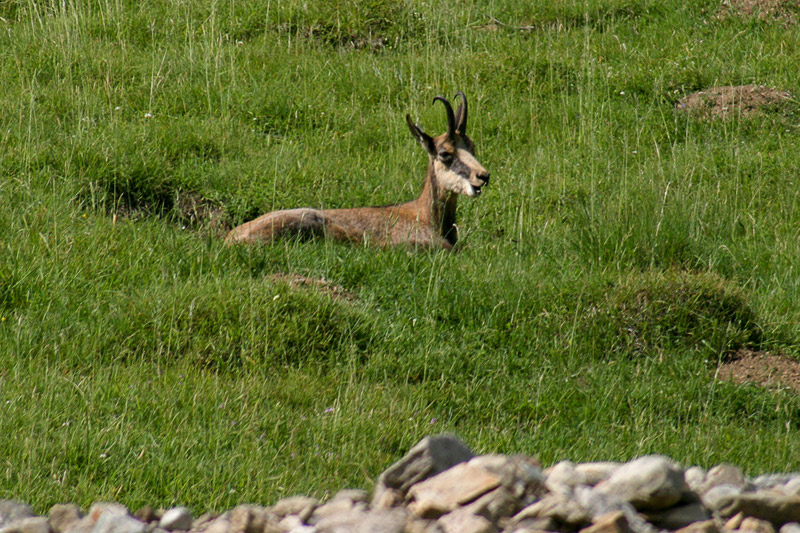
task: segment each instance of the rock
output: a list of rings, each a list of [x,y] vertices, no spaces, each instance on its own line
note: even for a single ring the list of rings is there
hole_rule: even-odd
[[[335,499],[317,507],[306,522],[311,525],[316,525],[321,521],[327,518],[339,515],[346,515],[354,512],[358,513],[362,513],[366,512],[367,506],[362,503],[356,503],[348,499]]]
[[[335,494],[332,500],[339,499],[347,499],[353,502],[361,502],[365,503],[369,501],[369,496],[367,492],[363,490],[359,489],[342,489]]]
[[[713,488],[720,485],[728,485],[743,489],[746,485],[746,480],[740,468],[726,464],[721,464],[710,469],[707,473],[703,482],[697,490],[701,495]]]
[[[12,500],[0,500],[0,527],[2,527],[9,523],[25,518],[35,517],[33,510],[29,505]]]
[[[777,491],[761,491],[759,492],[742,492],[735,495],[730,503],[719,509],[720,516],[728,517],[740,512],[749,517],[759,518],[771,522],[776,528],[790,522],[800,522],[800,496],[789,496]]]
[[[34,517],[21,518],[7,523],[2,527],[0,527],[0,533],[51,533],[51,528],[48,519],[45,517]]]
[[[207,512],[200,515],[200,516],[193,520],[191,530],[197,533],[204,532],[219,516],[217,513]]]
[[[683,470],[675,463],[666,457],[654,455],[639,458],[621,466],[606,480],[596,485],[596,490],[608,494],[613,494],[632,504],[638,510],[656,510],[670,507],[679,501],[685,488],[684,475]]]
[[[83,516],[78,506],[74,504],[58,504],[51,507],[49,514],[49,520],[51,529],[55,533],[62,533],[71,525],[78,522]]]
[[[661,529],[676,530],[686,527],[696,522],[702,522],[710,519],[711,517],[707,509],[700,503],[691,503],[691,504],[675,507],[655,513],[649,513],[644,517],[650,522]]]
[[[575,470],[583,479],[583,485],[594,486],[603,481],[609,479],[623,464],[616,462],[590,462],[576,465]]]
[[[428,436],[417,444],[401,459],[392,465],[379,476],[373,496],[372,502],[384,500],[383,492],[387,489],[398,490],[403,498],[412,485],[438,474],[457,464],[467,461],[473,457],[473,453],[458,439],[451,435]]]
[[[303,523],[308,519],[319,504],[318,500],[314,498],[303,496],[294,496],[279,500],[276,504],[272,506],[272,512],[281,518],[291,515],[298,515]]]
[[[591,525],[581,530],[581,533],[634,533],[631,528],[625,515],[622,511],[617,511],[602,515],[596,518]]]
[[[720,533],[720,529],[715,520],[707,520],[700,522],[696,522],[678,530],[674,533]]]
[[[574,497],[575,503],[585,510],[590,517],[594,518],[617,511],[621,511],[625,516],[631,529],[636,533],[654,533],[658,530],[646,521],[639,515],[631,504],[615,494],[608,494],[600,491],[597,487],[580,486],[575,489]]]
[[[230,519],[230,533],[266,533],[279,532],[278,519],[270,510],[264,507],[253,505],[239,505],[231,511]]]
[[[481,468],[498,476],[501,484],[516,498],[520,500],[520,507],[527,505],[538,499],[547,492],[545,477],[538,462],[533,458],[522,455],[505,456],[501,455],[484,455],[471,459],[467,464]]]
[[[545,486],[551,492],[569,495],[574,487],[581,484],[585,484],[583,476],[578,474],[575,468],[575,464],[569,461],[562,461],[545,470],[546,477]]]
[[[738,530],[745,517],[743,513],[740,512],[730,518],[725,522],[724,527],[727,530]]]
[[[730,505],[734,501],[735,497],[741,493],[742,489],[736,486],[722,484],[724,485],[718,485],[704,493],[701,497],[703,504],[711,511],[718,511],[723,508]]]
[[[770,522],[751,517],[746,517],[739,526],[740,531],[744,532],[744,531],[756,533],[775,533],[775,530]]]
[[[788,481],[784,484],[782,489],[785,494],[789,495],[800,496],[800,477],[794,477]]]
[[[572,499],[560,494],[554,493],[524,508],[511,518],[510,524],[518,524],[533,519],[550,519],[556,523],[556,527],[566,526],[572,529],[591,523],[591,517],[581,505]]]
[[[211,522],[205,529],[203,533],[231,533],[232,529],[230,520],[229,520],[228,516],[222,516]]]
[[[133,514],[134,518],[146,523],[154,522],[158,522],[160,520],[161,516],[160,512],[149,505],[145,505],[141,507]]]
[[[706,471],[702,468],[698,466],[693,466],[685,470],[684,475],[684,479],[690,490],[699,493],[701,487],[705,481]]]
[[[795,522],[784,524],[780,529],[778,533],[800,533],[800,523]]]
[[[503,518],[512,516],[519,508],[519,500],[512,495],[507,488],[501,486],[463,507],[464,511],[476,515],[484,517],[495,525]]]
[[[500,477],[478,466],[462,463],[431,478],[417,484],[410,488],[408,492],[409,503],[408,508],[416,516],[427,518],[436,518],[453,510],[459,506],[472,501],[484,494],[496,488],[500,483]]]
[[[107,514],[130,516],[128,508],[123,505],[112,502],[96,502],[91,505],[86,517],[96,522],[99,520],[102,515]]]
[[[446,533],[494,533],[497,527],[484,517],[470,513],[462,509],[458,509],[439,518],[438,522],[442,529]]]
[[[357,533],[402,533],[405,531],[408,515],[407,511],[400,509],[392,509],[388,510],[374,510],[370,511],[356,529]]]
[[[124,514],[112,511],[105,511],[99,517],[95,525],[92,529],[92,533],[146,533],[147,525],[126,513]]]
[[[167,531],[182,530],[187,531],[192,528],[193,516],[190,510],[185,507],[175,507],[165,512],[159,521],[159,527]]]
[[[422,519],[411,515],[410,514],[405,526],[405,533],[444,533],[443,529],[436,520]]]

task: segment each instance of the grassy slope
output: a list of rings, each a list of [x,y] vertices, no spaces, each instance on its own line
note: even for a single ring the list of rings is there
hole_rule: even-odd
[[[716,16],[716,2],[498,2],[452,6],[397,0],[305,4],[301,2],[0,2],[0,397],[3,467],[0,471],[0,495],[29,501],[42,511],[55,502],[115,499],[131,506],[188,504],[200,511],[303,492],[321,495],[345,486],[368,487],[377,474],[428,432],[455,431],[478,451],[534,453],[544,461],[628,458],[653,451],[707,466],[724,461],[742,464],[749,472],[800,469],[800,400],[794,395],[714,382],[712,372],[719,357],[742,346],[762,347],[797,356],[800,288],[792,267],[800,261],[797,161],[800,114],[795,103],[748,120],[704,123],[674,112],[674,103],[685,94],[712,85],[759,83],[797,92],[798,27]],[[183,207],[185,197],[220,210],[229,225],[274,207],[372,205],[416,196],[426,159],[402,123],[407,111],[431,132],[443,128],[443,112],[430,99],[461,89],[470,96],[472,137],[494,181],[478,201],[460,201],[463,247],[455,254],[363,249],[318,242],[226,249],[214,224],[196,222]],[[276,271],[326,278],[358,296],[354,301],[333,299],[324,291],[292,288],[270,277]]]

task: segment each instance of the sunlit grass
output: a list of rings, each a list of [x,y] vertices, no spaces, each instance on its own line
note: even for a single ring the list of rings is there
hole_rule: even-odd
[[[30,501],[41,512],[55,502],[117,500],[131,506],[187,504],[200,512],[306,492],[320,497],[347,485],[368,488],[382,470],[428,433],[454,431],[478,452],[529,453],[548,463],[559,460],[624,459],[647,453],[665,453],[686,464],[738,463],[750,473],[798,469],[800,400],[793,394],[713,381],[718,361],[743,347],[798,356],[800,287],[793,270],[800,259],[797,172],[800,120],[796,101],[746,120],[701,121],[676,111],[675,102],[690,92],[716,84],[761,83],[797,93],[797,27],[716,15],[717,3],[597,1],[432,5],[428,2],[384,1],[306,4],[298,2],[0,3],[0,404],[6,468],[0,471],[0,496]],[[433,95],[453,96],[458,89],[469,95],[471,136],[493,181],[479,200],[459,200],[460,248],[454,253],[351,247],[319,241],[227,248],[221,243],[226,229],[267,210],[297,206],[340,207],[394,203],[417,196],[427,160],[405,127],[405,112],[433,133],[444,129],[444,116]],[[280,273],[325,280],[338,290],[289,284]]]

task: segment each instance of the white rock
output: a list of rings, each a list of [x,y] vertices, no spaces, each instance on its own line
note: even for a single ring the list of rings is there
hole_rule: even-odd
[[[146,524],[126,514],[120,514],[113,512],[106,512],[101,514],[94,527],[91,533],[145,533],[147,528]]]
[[[677,503],[686,487],[683,470],[674,462],[667,457],[656,455],[652,455],[639,458],[621,466],[606,480],[597,485],[596,489],[602,493],[615,495],[630,503],[638,510],[657,510],[667,508]]]
[[[181,530],[187,531],[191,529],[193,517],[191,512],[188,508],[180,506],[170,509],[163,514],[159,522],[159,527],[168,531]]]
[[[685,470],[684,475],[685,481],[690,490],[698,493],[705,480],[706,474],[706,470],[698,466],[693,466]]]

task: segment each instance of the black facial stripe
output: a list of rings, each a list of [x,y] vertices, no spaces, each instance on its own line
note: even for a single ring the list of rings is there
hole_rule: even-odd
[[[457,158],[453,160],[450,166],[450,170],[459,175],[465,178],[468,178],[470,174],[470,169],[459,159]]]

